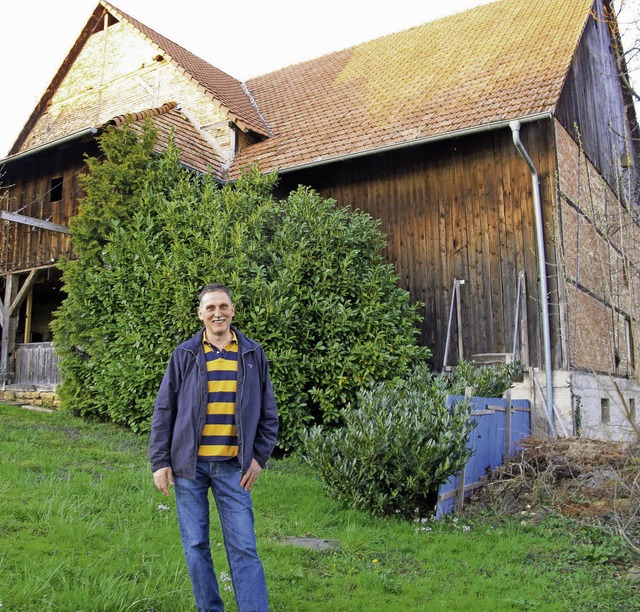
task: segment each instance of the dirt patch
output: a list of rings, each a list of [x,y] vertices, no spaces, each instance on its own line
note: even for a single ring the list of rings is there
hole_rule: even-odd
[[[624,537],[635,552],[640,555],[640,445],[578,438],[544,439],[530,437],[520,442],[521,450],[508,462],[487,475],[485,485],[477,491],[465,507],[465,513],[474,514],[488,509],[513,515],[520,514],[524,520],[532,522],[541,520],[549,513],[553,512],[583,520],[595,522]]]
[[[340,546],[339,542],[334,540],[327,540],[319,538],[299,537],[284,537],[284,543],[304,548],[306,548],[322,552],[339,550]]]

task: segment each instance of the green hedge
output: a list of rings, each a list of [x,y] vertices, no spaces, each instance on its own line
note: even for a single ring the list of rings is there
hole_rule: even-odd
[[[353,403],[359,389],[370,383],[403,375],[411,363],[428,358],[429,351],[416,345],[418,313],[407,292],[398,288],[396,271],[380,255],[385,242],[377,223],[367,214],[341,207],[302,186],[280,202],[272,197],[276,176],[262,176],[254,167],[234,184],[221,187],[209,176],[194,175],[179,165],[179,152],[171,142],[166,153],[152,156],[154,131],[147,125],[141,139],[128,130],[109,130],[101,139],[102,156],[88,160],[90,172],[83,181],[87,195],[71,225],[73,245],[80,258],[62,263],[66,298],[54,321],[55,342],[61,358],[62,385],[59,390],[62,408],[123,423],[140,432],[147,429],[159,382],[172,349],[201,327],[195,313],[198,289],[212,280],[228,285],[233,293],[238,328],[264,345],[270,363],[282,424],[279,447],[285,451],[296,447],[305,428],[315,423],[337,423],[341,410]]]

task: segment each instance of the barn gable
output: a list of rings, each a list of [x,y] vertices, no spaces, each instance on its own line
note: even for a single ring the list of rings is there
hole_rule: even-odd
[[[621,47],[613,10],[609,3],[596,3],[585,28],[578,48],[573,57],[556,109],[556,114],[563,127],[568,131],[612,188],[619,184],[622,170],[634,166],[633,159],[640,160],[640,134],[631,95],[618,68],[615,49]],[[631,159],[626,161],[627,153]],[[628,194],[621,194],[626,199]]]
[[[236,145],[236,131],[252,134],[254,138],[261,138],[268,134],[267,128],[241,83],[106,2],[102,1],[97,7],[10,151],[10,156],[48,144],[91,127],[100,126],[115,116],[143,111],[176,100],[186,115],[212,139],[216,139],[222,163],[229,163]]]

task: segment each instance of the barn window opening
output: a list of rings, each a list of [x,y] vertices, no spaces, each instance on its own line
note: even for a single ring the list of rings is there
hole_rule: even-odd
[[[602,424],[610,424],[610,402],[609,398],[601,398],[601,420]]]
[[[53,202],[62,201],[63,177],[51,178],[50,191],[50,201]]]

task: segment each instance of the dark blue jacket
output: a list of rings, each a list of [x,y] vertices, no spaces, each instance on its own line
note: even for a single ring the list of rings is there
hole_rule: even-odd
[[[190,479],[195,479],[197,453],[207,413],[208,386],[206,365],[203,347],[204,327],[199,333],[176,348],[172,354],[157,396],[152,419],[149,455],[153,471],[170,465],[175,476]],[[239,343],[238,382],[236,401],[236,423],[238,431],[238,455],[244,475],[254,457],[263,467],[274,449],[278,430],[278,419],[275,399],[269,375],[267,359],[261,346],[234,329]]]

